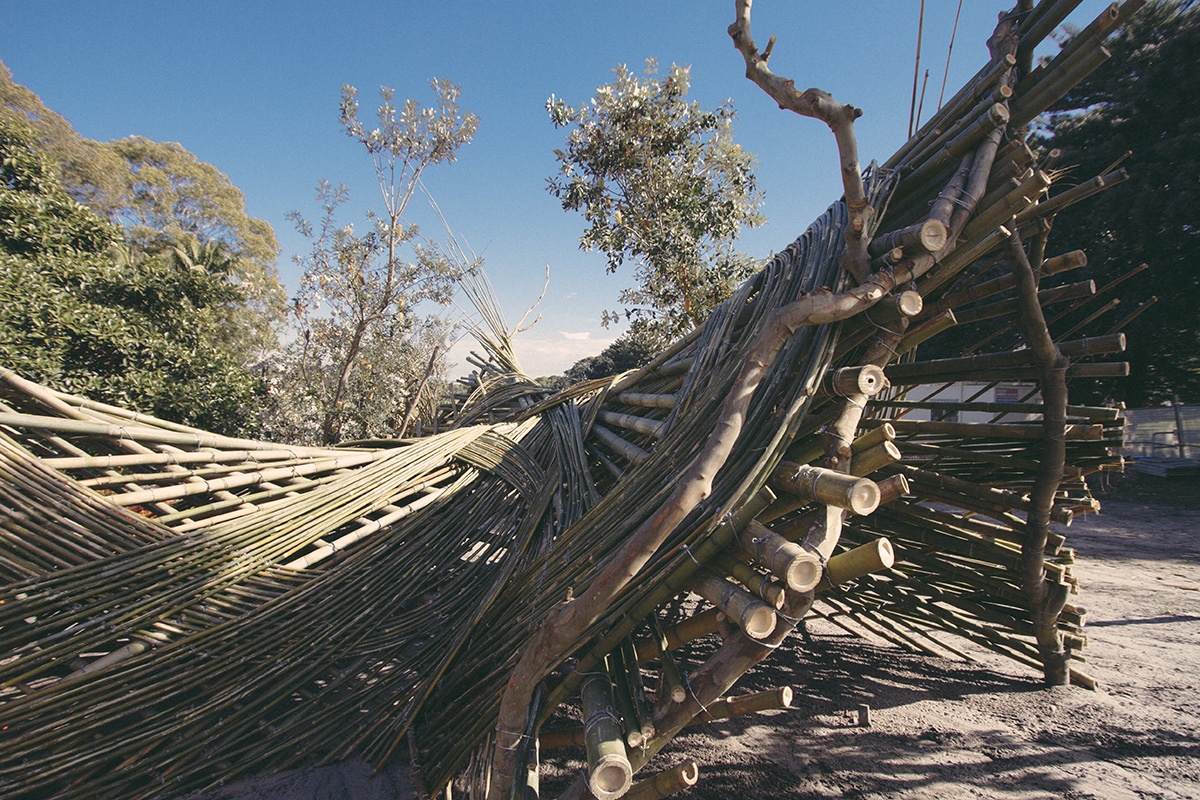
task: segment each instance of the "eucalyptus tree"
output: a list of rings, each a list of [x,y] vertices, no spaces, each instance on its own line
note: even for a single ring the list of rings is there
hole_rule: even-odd
[[[389,381],[378,380],[370,391],[402,396],[427,382],[424,375],[435,370],[444,345],[427,335],[408,338],[409,349],[425,342],[424,373],[397,359],[386,370],[379,362],[385,352],[404,353],[407,348],[374,348],[379,357],[364,365],[364,355],[381,341],[393,341],[399,333],[436,330],[437,324],[417,320],[419,302],[449,303],[455,281],[473,264],[465,262],[457,248],[444,248],[424,238],[415,224],[406,223],[405,212],[428,166],[456,161],[457,149],[472,141],[479,119],[458,105],[459,87],[443,79],[431,81],[437,102],[426,108],[411,98],[397,108],[393,89],[383,86],[377,111],[378,126],[370,129],[359,120],[357,90],[347,85],[342,90],[340,121],[345,133],[361,145],[372,160],[383,209],[367,212],[365,223],[359,227],[339,222],[339,211],[349,198],[348,189],[321,180],[316,194],[323,213],[315,225],[295,211],[290,216],[300,233],[310,241],[311,250],[296,260],[303,269],[301,289],[295,303],[301,329],[296,368],[320,413],[321,438],[328,444],[343,439],[343,424],[354,416],[349,401],[356,374],[390,375]],[[363,427],[363,435],[380,435],[388,432],[385,419]],[[416,402],[420,398],[405,396],[405,403]]]
[[[604,252],[608,272],[614,273],[628,260],[633,263],[637,285],[621,292],[627,316],[653,318],[666,334],[677,334],[697,324],[755,269],[756,261],[733,248],[742,228],[763,225],[762,197],[755,180],[752,155],[733,140],[734,109],[728,102],[711,111],[686,99],[690,84],[689,67],[674,65],[661,76],[654,60],[649,60],[641,77],[623,65],[614,70],[616,80],[598,88],[594,99],[575,107],[552,95],[546,105],[554,126],[569,129],[565,150],[554,150],[560,167],[548,181],[548,190],[561,201],[564,210],[581,212],[589,224],[579,242],[582,249]],[[620,316],[609,311],[606,322]]]

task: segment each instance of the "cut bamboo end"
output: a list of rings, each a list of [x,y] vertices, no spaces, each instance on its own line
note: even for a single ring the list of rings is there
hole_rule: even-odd
[[[667,797],[679,792],[690,788],[697,783],[699,775],[698,763],[693,759],[689,759],[670,769],[634,784],[625,796],[625,800],[655,800]]]
[[[855,367],[847,367],[839,369],[830,374],[826,380],[824,388],[827,394],[842,396],[862,395],[873,396],[888,386],[883,369],[875,365],[866,365]]]
[[[589,788],[598,800],[613,800],[624,795],[632,783],[632,769],[621,733],[621,726],[614,707],[612,688],[607,675],[600,673],[587,679],[581,688],[581,698],[585,722],[584,730],[589,769],[588,782]]]
[[[801,465],[785,461],[777,467],[772,477],[772,486],[794,494],[809,502],[818,502],[847,510],[858,515],[869,515],[879,506],[880,492],[878,486],[871,480],[842,473],[821,467]]]
[[[776,622],[775,610],[744,589],[702,567],[696,573],[693,579],[693,587],[696,592],[717,607],[739,626],[746,635],[755,639],[763,639],[774,630]]]
[[[822,574],[822,567],[819,559],[815,554],[805,553],[792,560],[788,567],[786,579],[789,586],[795,591],[804,592],[814,588],[820,582]]]
[[[791,707],[794,693],[790,686],[776,688],[739,696],[724,698],[709,704],[705,712],[695,718],[698,723],[711,721],[765,711]]]
[[[857,476],[863,476],[868,475],[885,466],[901,459],[901,453],[898,447],[891,441],[885,441],[852,459],[850,474]]]
[[[632,767],[627,757],[615,754],[609,754],[602,757],[593,764],[589,775],[588,784],[590,790],[597,800],[614,800],[625,795],[628,791],[632,784]]]
[[[1081,670],[1073,667],[1069,669],[1069,680],[1072,685],[1078,685],[1090,690],[1097,690],[1100,684],[1096,678]]]
[[[884,537],[830,558],[825,571],[825,575],[816,588],[819,593],[838,585],[884,569],[889,569],[895,564],[895,551],[890,541]]]
[[[753,555],[755,561],[768,569],[795,591],[804,592],[813,588],[820,579],[822,567],[819,558],[816,554],[772,531],[757,521],[752,521],[741,534],[741,543],[744,549]]]
[[[911,490],[907,479],[903,474],[898,474],[890,477],[877,483],[880,491],[880,505],[884,505],[900,498],[910,493]]]
[[[777,620],[775,610],[761,601],[756,599],[746,605],[738,617],[738,624],[746,635],[754,639],[764,639],[774,631]]]

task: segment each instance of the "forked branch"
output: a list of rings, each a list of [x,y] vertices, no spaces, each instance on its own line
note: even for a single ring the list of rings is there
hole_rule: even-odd
[[[727,31],[746,62],[746,76],[761,88],[784,109],[825,122],[833,131],[838,149],[843,187],[850,218],[845,237],[847,248],[842,258],[842,266],[861,284],[869,273],[868,232],[873,210],[868,204],[859,160],[853,123],[863,112],[850,104],[837,102],[829,92],[812,87],[802,92],[796,90],[794,80],[777,75],[767,65],[776,41],[773,35],[764,53],[759,53],[751,35],[751,0],[736,0],[736,19]]]

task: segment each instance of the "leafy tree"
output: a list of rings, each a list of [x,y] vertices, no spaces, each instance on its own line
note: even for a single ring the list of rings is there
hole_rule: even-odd
[[[68,195],[96,210],[104,216],[108,216],[104,204],[108,198],[120,194],[120,176],[125,168],[120,157],[105,144],[87,139],[73,129],[69,121],[46,107],[36,93],[15,82],[11,70],[0,61],[0,119],[25,123],[34,131],[39,146],[60,168],[62,185]]]
[[[275,269],[279,248],[269,223],[248,216],[243,193],[217,168],[200,160],[178,143],[160,143],[136,136],[105,143],[85,139],[62,117],[45,106],[37,95],[14,81],[11,72],[0,62],[0,118],[25,122],[35,131],[39,145],[59,166],[62,185],[68,194],[123,229],[126,241],[132,246],[152,253],[175,249],[197,256],[196,250],[220,245],[226,261],[222,268],[227,280],[240,288],[229,301],[210,310],[220,320],[213,330],[217,343],[244,363],[255,361],[261,351],[275,345],[275,330],[285,314],[286,296]]]
[[[342,87],[341,122],[346,133],[364,146],[373,161],[383,202],[383,213],[369,212],[364,230],[337,222],[338,208],[348,199],[347,189],[320,182],[317,197],[324,212],[316,227],[294,211],[291,216],[299,231],[312,242],[311,252],[297,260],[305,270],[296,307],[300,316],[302,345],[292,372],[305,376],[314,405],[320,409],[322,439],[329,444],[345,438],[347,422],[362,412],[361,401],[353,402],[355,382],[393,398],[406,392],[396,381],[416,391],[438,367],[439,342],[422,351],[409,336],[409,348],[397,347],[395,337],[441,329],[433,321],[418,322],[415,307],[424,300],[445,304],[451,300],[453,284],[470,265],[422,239],[416,225],[405,224],[404,213],[427,166],[455,161],[458,148],[470,142],[479,123],[476,117],[458,107],[459,87],[445,80],[430,82],[437,95],[436,106],[424,108],[410,98],[397,110],[391,88],[380,89],[379,127],[368,131],[358,119],[357,91],[351,86]],[[391,435],[399,425],[388,428],[388,414],[356,427],[355,436]],[[433,354],[418,370],[400,357],[406,352]],[[368,355],[390,349],[397,358],[383,359]]]
[[[1177,392],[1194,402],[1200,399],[1200,217],[1200,95],[1190,89],[1196,75],[1196,55],[1200,50],[1200,7],[1192,2],[1170,2],[1150,1],[1108,44],[1112,59],[1084,80],[1061,101],[1048,119],[1047,145],[1063,149],[1060,164],[1074,165],[1071,174],[1082,180],[1100,173],[1130,150],[1133,154],[1124,162],[1131,179],[1057,215],[1050,240],[1088,252],[1087,275],[1102,285],[1144,262],[1152,268],[1119,287],[1122,313],[1154,294],[1159,301],[1127,327],[1131,377],[1093,386],[1072,387],[1080,401],[1110,398],[1138,407],[1159,402]],[[1094,325],[1085,334],[1104,332]]]
[[[546,105],[554,126],[569,129],[565,151],[556,150],[559,172],[548,180],[548,190],[562,201],[563,209],[582,213],[589,224],[579,242],[584,250],[602,250],[613,273],[628,259],[633,262],[638,286],[621,294],[627,316],[657,317],[672,335],[696,325],[757,267],[755,261],[732,248],[742,227],[757,227],[766,221],[759,211],[762,202],[753,173],[753,156],[734,142],[732,124],[735,114],[729,102],[710,112],[685,99],[690,85],[688,68],[674,65],[660,78],[655,61],[649,60],[641,78],[620,65],[613,83],[601,86],[591,101],[574,108],[552,95]]]
[[[214,346],[216,318],[211,310],[236,300],[238,291],[220,270],[227,261],[218,252],[206,263],[185,262],[172,250],[146,251],[119,247],[120,231],[67,194],[61,183],[56,163],[40,148],[38,135],[26,122],[0,119],[0,364],[24,376],[69,391],[136,408],[167,419],[228,433],[241,432],[249,419],[259,385],[228,354]]]

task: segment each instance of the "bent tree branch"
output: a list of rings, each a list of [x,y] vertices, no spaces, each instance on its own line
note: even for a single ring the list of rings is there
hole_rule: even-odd
[[[845,235],[847,249],[842,258],[842,265],[860,284],[869,275],[868,230],[874,210],[868,205],[862,175],[853,123],[863,112],[850,104],[837,102],[829,92],[812,87],[802,92],[796,90],[794,80],[785,78],[771,71],[768,64],[775,42],[773,34],[765,51],[760,53],[751,36],[751,0],[736,0],[736,20],[728,27],[728,33],[745,60],[747,77],[761,88],[784,109],[825,122],[833,132],[838,149],[842,182],[850,218]]]

